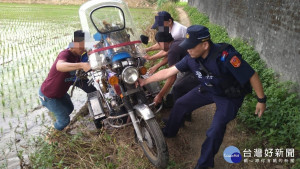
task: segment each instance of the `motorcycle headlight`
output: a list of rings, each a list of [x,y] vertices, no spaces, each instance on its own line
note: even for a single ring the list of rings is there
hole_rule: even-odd
[[[127,83],[129,84],[133,84],[138,80],[139,74],[138,70],[136,68],[132,67],[128,66],[130,67],[127,67],[123,70],[122,75],[122,80]]]

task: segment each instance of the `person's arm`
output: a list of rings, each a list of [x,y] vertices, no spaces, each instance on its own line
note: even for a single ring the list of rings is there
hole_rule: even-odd
[[[174,83],[177,77],[176,75],[177,74],[173,75],[167,79],[167,80],[163,87],[154,99],[155,104],[163,102],[162,101],[162,99],[170,89]]]
[[[146,79],[142,79],[140,77],[138,81],[141,87],[142,86],[143,86],[149,83],[159,81],[164,80],[172,76],[173,75],[177,74],[180,71],[174,66],[171,67],[167,69],[164,69],[158,72]]]
[[[145,49],[146,51],[147,52],[157,50],[161,49],[160,48],[160,47],[158,43],[155,44]]]
[[[250,81],[251,85],[256,93],[257,97],[260,98],[264,98],[265,96],[263,89],[263,87],[261,82],[257,73],[255,72],[251,78],[250,77]],[[258,117],[262,117],[261,116],[266,109],[266,103],[260,103],[258,102],[256,106],[256,109],[255,114],[258,114]]]
[[[168,55],[168,52],[166,52],[162,50],[160,51],[154,55],[152,56],[151,56],[147,54],[144,56],[145,59],[150,60],[154,60],[164,57]]]
[[[89,63],[85,62],[73,63],[67,62],[63,60],[58,60],[57,65],[56,63],[56,67],[57,71],[64,72],[68,72],[81,69],[85,71],[86,72],[90,70],[91,68]]]
[[[153,74],[155,72],[162,66],[166,65],[168,62],[168,57],[164,57],[163,61],[162,59],[161,61],[162,62],[160,62],[149,69],[149,74]]]

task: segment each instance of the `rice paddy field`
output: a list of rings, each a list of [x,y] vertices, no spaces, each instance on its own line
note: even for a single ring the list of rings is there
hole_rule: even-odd
[[[44,126],[45,120],[49,116],[45,112],[37,114],[33,114],[34,110],[41,105],[38,96],[38,91],[41,84],[45,79],[52,64],[59,52],[66,48],[71,41],[74,31],[81,28],[78,13],[79,6],[27,4],[20,4],[0,3],[0,99],[0,157],[0,167],[7,167],[12,159],[16,159],[16,155],[20,152],[16,143],[22,140],[30,140],[35,135],[29,134],[32,129],[40,126]],[[141,34],[145,28],[151,24],[153,17],[152,9],[130,9],[133,19]],[[12,156],[9,152],[15,152]]]

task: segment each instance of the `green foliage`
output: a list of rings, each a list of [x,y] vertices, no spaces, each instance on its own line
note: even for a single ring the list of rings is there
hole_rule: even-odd
[[[298,94],[292,91],[294,84],[290,82],[279,82],[273,70],[268,68],[264,62],[260,58],[259,54],[255,51],[253,47],[240,39],[230,39],[225,29],[217,25],[209,23],[208,17],[198,12],[196,8],[185,6],[184,9],[188,12],[192,25],[199,24],[208,27],[210,31],[213,42],[225,42],[230,43],[241,53],[243,57],[254,69],[259,75],[263,85],[265,93],[268,98],[267,105],[267,109],[262,117],[258,118],[254,113],[257,102],[254,92],[246,97],[238,115],[239,120],[247,129],[252,135],[252,140],[248,141],[253,148],[255,144],[261,146],[279,148],[295,148],[295,156],[299,156],[300,146],[300,102]],[[300,165],[300,160],[297,161],[294,167]]]
[[[175,5],[175,3],[179,2],[179,0],[157,0],[157,5],[160,9],[160,7],[165,5],[167,3],[171,3]]]
[[[189,3],[187,2],[180,2],[180,1],[175,4],[178,6],[185,6]]]
[[[153,4],[157,2],[157,0],[147,0],[147,2],[150,2],[148,3]]]
[[[120,139],[121,138],[116,139],[116,135],[103,132],[97,133],[99,132],[84,130],[84,132],[80,132],[74,135],[70,135],[64,132],[50,132],[45,140],[42,138],[37,138],[35,142],[37,150],[29,156],[31,168],[61,168],[65,167],[70,168],[90,168],[113,169],[130,165],[134,168],[149,168],[150,164],[148,160],[139,158],[137,162],[137,154],[142,152],[137,148],[138,144],[124,144],[124,140]],[[130,140],[126,135],[126,140],[133,142],[134,137],[130,136]],[[134,150],[140,151],[138,153]],[[53,143],[47,143],[51,141]]]
[[[165,11],[169,12],[174,20],[177,21],[179,20],[179,18],[176,8],[176,4],[168,2],[167,2],[162,5],[163,6],[158,5],[158,10],[161,11]]]
[[[40,148],[38,149],[38,153],[31,154],[30,157],[31,164],[33,168],[51,168],[52,164],[54,163],[55,155],[57,153],[53,153],[56,151],[60,151],[60,149],[55,148],[58,146],[55,144],[48,144],[48,143],[43,141],[42,138],[38,138],[38,140]]]

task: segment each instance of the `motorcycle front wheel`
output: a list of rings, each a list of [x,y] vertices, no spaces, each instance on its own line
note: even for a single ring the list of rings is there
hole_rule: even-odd
[[[144,141],[139,143],[141,146],[145,154],[150,161],[155,167],[160,168],[167,168],[169,157],[168,149],[162,132],[157,122],[154,118],[146,120],[142,119],[141,118],[140,125],[141,133]]]

